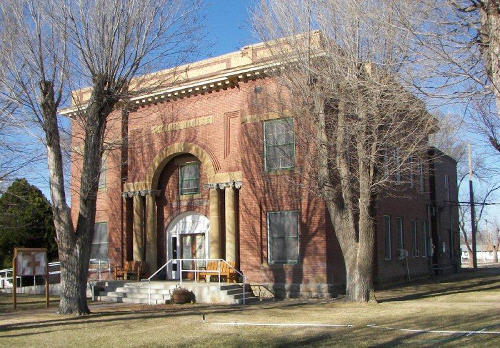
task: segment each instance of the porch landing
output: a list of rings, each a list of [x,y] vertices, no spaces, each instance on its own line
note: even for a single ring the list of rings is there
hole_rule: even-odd
[[[172,291],[177,287],[181,287],[193,292],[196,303],[219,304],[243,304],[243,284],[233,283],[222,283],[210,282],[206,283],[202,282],[184,281],[181,283],[178,281],[152,281],[150,284],[146,281],[139,282],[135,281],[102,281],[94,283],[94,289],[95,299],[99,301],[112,302],[135,303],[150,304],[164,304],[170,301]],[[245,303],[250,303],[258,301],[258,298],[254,296],[250,286],[246,283],[245,290]]]

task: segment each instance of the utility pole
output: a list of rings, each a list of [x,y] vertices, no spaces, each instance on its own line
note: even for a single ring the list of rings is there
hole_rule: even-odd
[[[473,175],[472,170],[472,159],[471,146],[472,145],[468,144],[468,153],[469,175],[469,182],[470,204],[471,223],[472,241],[472,251],[473,269],[477,271],[477,259],[476,238],[476,229],[475,208],[474,201],[473,186],[472,179]]]

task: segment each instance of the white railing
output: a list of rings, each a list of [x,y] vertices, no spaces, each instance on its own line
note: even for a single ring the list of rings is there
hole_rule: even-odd
[[[144,281],[148,280],[148,304],[151,305],[151,279],[155,277],[158,273],[167,267],[167,265],[172,264],[175,260],[179,266],[179,283],[182,284],[183,278],[183,273],[195,273],[195,280],[199,281],[198,273],[211,273],[218,276],[218,280],[219,288],[220,290],[221,284],[220,278],[221,279],[222,268],[221,266],[223,262],[225,264],[242,278],[242,282],[243,287],[242,292],[243,300],[243,304],[246,304],[246,277],[239,271],[224,259],[170,259],[164,264],[155,272],[148,278]],[[215,260],[217,263],[217,270],[207,270],[206,267],[209,262],[214,262]],[[192,265],[194,262],[194,269],[190,268],[183,268],[183,262],[190,262]],[[205,266],[201,268],[198,266],[200,262],[205,264]]]
[[[89,273],[98,273],[98,280],[102,280],[102,273],[106,272],[111,273],[111,265],[109,260],[95,259],[90,259],[89,264]],[[0,289],[13,287],[12,278],[13,272],[12,268],[0,270]],[[49,275],[56,275],[61,273],[60,268],[60,262],[48,262],[49,271]],[[21,280],[22,276],[17,275],[16,278],[20,285],[22,284]],[[35,285],[35,276],[33,276],[34,283]]]

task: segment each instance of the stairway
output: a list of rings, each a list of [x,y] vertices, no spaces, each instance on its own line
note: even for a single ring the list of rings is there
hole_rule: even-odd
[[[151,289],[150,291],[148,282],[126,282],[117,287],[107,284],[97,297],[98,301],[149,304],[149,290],[151,295],[151,304],[164,304],[169,302],[173,290],[177,287],[182,287],[187,289],[195,295],[195,299],[197,303],[227,304],[243,304],[243,288],[242,284],[231,284],[221,283],[220,289],[218,283],[207,283],[183,282],[183,283],[168,281],[155,281],[151,283]],[[249,285],[247,283],[245,299],[247,304],[257,302],[259,299],[253,293]]]

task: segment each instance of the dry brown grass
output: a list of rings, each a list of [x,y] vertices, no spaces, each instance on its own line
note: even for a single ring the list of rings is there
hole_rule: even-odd
[[[325,301],[290,300],[247,306],[229,306],[187,305],[141,306],[96,304],[92,305],[93,314],[85,317],[61,316],[54,313],[55,307],[44,309],[25,308],[18,312],[6,311],[6,303],[10,298],[0,297],[0,346],[48,346],[52,347],[75,346],[121,346],[205,346],[230,346],[234,347],[263,346],[396,346],[401,345],[424,346],[500,346],[500,335],[474,334],[451,334],[417,333],[369,328],[368,323],[397,328],[446,330],[477,330],[500,331],[500,269],[485,269],[476,274],[466,273],[437,280],[430,280],[377,292],[378,304],[362,304],[346,303],[341,300]],[[220,322],[353,324],[352,328],[222,326],[215,324]],[[202,321],[203,312],[207,322]],[[38,307],[44,306],[41,299]]]

